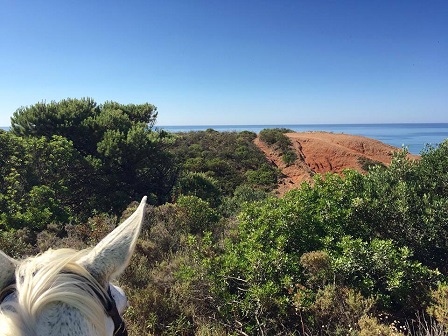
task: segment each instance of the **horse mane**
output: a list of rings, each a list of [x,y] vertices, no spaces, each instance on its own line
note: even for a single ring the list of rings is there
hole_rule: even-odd
[[[42,254],[34,257],[30,257],[22,261],[16,272],[17,302],[3,302],[0,306],[0,335],[13,335],[34,336],[37,324],[37,319],[42,311],[52,305],[62,305],[64,310],[76,309],[88,320],[99,335],[106,335],[106,318],[103,305],[106,299],[105,289],[95,279],[78,261],[90,251],[86,250],[78,251],[70,249],[60,249],[56,250],[49,250]]]

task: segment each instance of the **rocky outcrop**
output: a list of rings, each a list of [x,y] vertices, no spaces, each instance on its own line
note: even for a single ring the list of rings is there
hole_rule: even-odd
[[[297,159],[293,164],[287,165],[282,160],[281,153],[263,143],[259,138],[255,139],[255,144],[264,152],[268,159],[280,169],[283,175],[279,182],[278,193],[280,195],[293,188],[298,188],[303,181],[311,181],[314,174],[318,173],[323,174],[330,172],[341,174],[346,169],[354,169],[365,174],[365,165],[378,163],[385,165],[389,165],[392,159],[393,153],[401,149],[383,143],[377,140],[365,137],[346,134],[340,134],[324,132],[301,132],[299,133],[288,133],[284,134],[292,141],[292,147],[297,155]],[[419,159],[418,155],[408,155],[412,159]]]

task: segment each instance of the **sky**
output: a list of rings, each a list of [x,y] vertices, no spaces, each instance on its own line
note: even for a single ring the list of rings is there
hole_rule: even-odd
[[[30,1],[0,0],[0,126],[9,126],[12,115],[19,107],[71,98],[91,97],[99,104],[108,101],[130,104],[152,103],[158,108],[157,125],[239,125],[365,123],[399,123],[448,122],[448,0],[414,0],[325,0],[170,0],[84,1],[36,0]]]

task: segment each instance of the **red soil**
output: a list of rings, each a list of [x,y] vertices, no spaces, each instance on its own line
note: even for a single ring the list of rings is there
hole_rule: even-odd
[[[302,132],[300,133],[286,133],[285,135],[289,137],[297,154],[298,159],[292,164],[288,166],[282,161],[280,153],[269,147],[258,138],[254,142],[265,154],[268,159],[277,167],[282,171],[284,177],[280,180],[277,192],[280,196],[290,189],[298,188],[303,181],[311,181],[313,175],[317,173],[324,174],[328,172],[332,172],[342,174],[344,169],[354,169],[365,174],[360,159],[367,159],[389,165],[392,159],[393,152],[400,151],[401,149],[385,144],[377,140],[365,137],[346,134],[339,134],[324,132]],[[419,159],[418,155],[408,155],[413,159]]]

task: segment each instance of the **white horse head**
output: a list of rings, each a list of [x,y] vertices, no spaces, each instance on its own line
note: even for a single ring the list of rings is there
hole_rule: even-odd
[[[20,261],[16,261],[0,251],[0,336],[12,335],[17,336],[75,336],[98,336],[127,335],[121,316],[127,305],[126,297],[121,289],[108,283],[122,273],[130,261],[143,221],[146,197],[144,197],[136,211],[124,222],[111,232],[92,249],[77,251],[69,249],[49,250],[40,255]]]

